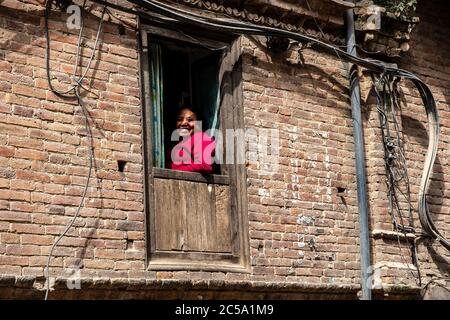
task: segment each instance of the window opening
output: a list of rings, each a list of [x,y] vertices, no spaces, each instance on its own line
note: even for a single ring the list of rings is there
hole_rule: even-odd
[[[220,126],[219,119],[219,105],[220,99],[218,74],[221,57],[221,52],[209,50],[202,47],[178,41],[160,39],[154,38],[151,42],[149,48],[149,60],[151,79],[153,126],[153,151],[154,167],[169,168],[170,158],[170,150],[174,143],[171,139],[172,133],[175,129],[176,117],[179,110],[186,106],[192,108],[202,125],[201,131],[205,132],[213,138]],[[216,164],[214,173],[219,173],[219,169]]]

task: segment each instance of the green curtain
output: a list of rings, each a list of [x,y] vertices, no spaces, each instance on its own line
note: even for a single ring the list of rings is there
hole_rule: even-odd
[[[154,166],[164,168],[165,166],[164,134],[163,123],[163,81],[162,58],[162,52],[160,44],[150,43],[150,61],[151,95],[152,121],[153,121],[153,154]]]

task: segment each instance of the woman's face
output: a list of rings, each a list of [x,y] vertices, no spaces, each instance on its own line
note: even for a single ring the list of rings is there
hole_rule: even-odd
[[[181,109],[178,115],[176,123],[176,128],[180,130],[179,131],[180,136],[189,136],[193,134],[194,132],[195,126],[195,122],[197,118],[196,114],[189,109]]]

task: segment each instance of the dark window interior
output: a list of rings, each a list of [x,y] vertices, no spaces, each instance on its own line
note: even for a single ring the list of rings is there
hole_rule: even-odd
[[[179,41],[154,40],[153,43],[159,44],[161,48],[161,53],[163,100],[163,114],[164,142],[165,152],[171,149],[173,143],[170,139],[175,126],[176,118],[178,110],[183,106],[190,106],[194,111],[202,122],[202,132],[214,127],[219,129],[219,114],[218,105],[219,83],[218,74],[221,55],[220,51],[214,51],[198,46]],[[168,157],[166,157],[166,168],[168,164]]]

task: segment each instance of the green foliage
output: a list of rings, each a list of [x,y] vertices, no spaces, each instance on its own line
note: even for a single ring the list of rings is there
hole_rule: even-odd
[[[416,9],[417,4],[418,0],[374,0],[375,3],[384,7],[390,12],[394,13],[397,16],[409,17],[413,15]]]

